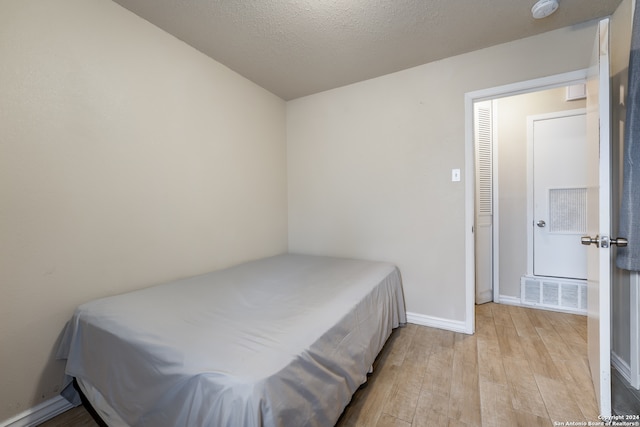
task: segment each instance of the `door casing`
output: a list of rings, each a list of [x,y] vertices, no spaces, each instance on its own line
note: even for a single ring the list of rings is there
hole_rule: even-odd
[[[587,76],[587,70],[583,69],[546,77],[465,93],[465,219],[465,318],[464,333],[473,334],[475,330],[475,238],[474,234],[475,212],[475,161],[474,118],[473,106],[475,102],[522,94],[574,84],[583,83]],[[494,282],[494,302],[500,302],[499,287]],[[497,262],[496,245],[494,245],[494,268],[497,268]]]

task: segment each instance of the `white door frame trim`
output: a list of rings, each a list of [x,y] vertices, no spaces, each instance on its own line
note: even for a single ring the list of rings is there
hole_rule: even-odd
[[[469,92],[465,93],[465,226],[465,333],[473,334],[475,330],[475,257],[474,229],[475,207],[475,164],[473,129],[473,102],[527,93],[543,89],[547,89],[584,82],[587,76],[587,69],[574,71],[506,85]]]
[[[630,272],[630,364],[630,385],[636,389],[640,389],[640,317],[638,307],[640,307],[640,293],[638,289],[640,285],[640,272]]]
[[[499,111],[498,102],[494,99],[492,102],[492,128],[493,132],[492,139],[493,144],[492,149],[493,156],[492,161],[492,211],[493,215],[492,232],[492,262],[493,280],[492,284],[493,294],[493,301],[497,303],[500,299],[499,276],[499,258],[497,255],[499,252],[499,221],[500,217],[499,212],[499,206],[496,195],[500,194],[499,191],[499,152],[498,148],[499,144],[498,127]]]

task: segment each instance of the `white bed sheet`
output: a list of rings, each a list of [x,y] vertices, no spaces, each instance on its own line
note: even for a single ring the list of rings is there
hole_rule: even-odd
[[[393,264],[326,257],[287,254],[251,262],[220,271],[86,303],[78,307],[65,332],[58,356],[67,360],[66,373],[92,392],[97,407],[101,399],[120,421],[132,426],[333,426],[356,389],[363,383],[375,358],[394,328],[407,321],[399,271]]]

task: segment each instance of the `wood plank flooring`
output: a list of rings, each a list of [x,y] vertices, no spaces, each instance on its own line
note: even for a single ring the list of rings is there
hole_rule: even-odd
[[[368,385],[357,391],[338,423],[338,427],[365,426],[552,426],[554,422],[598,422],[598,412],[587,359],[586,318],[581,316],[490,303],[476,307],[476,334],[472,336],[414,325],[396,330],[379,356]]]
[[[359,389],[337,423],[336,427],[361,426],[365,427],[486,426],[552,426],[554,422],[598,421],[598,412],[587,359],[586,332],[586,317],[490,303],[476,307],[476,334],[472,336],[410,324],[394,331],[375,363],[374,370],[367,384]],[[83,408],[79,406],[43,424],[44,427],[72,426],[96,427],[95,423]]]

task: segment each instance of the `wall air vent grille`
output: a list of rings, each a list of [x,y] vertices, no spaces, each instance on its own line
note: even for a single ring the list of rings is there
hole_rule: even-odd
[[[582,234],[586,233],[587,223],[586,219],[587,193],[587,188],[563,188],[559,189],[549,189],[549,232],[554,233],[561,233]]]
[[[527,306],[535,306],[548,309],[579,314],[586,314],[587,308],[587,290],[586,281],[570,279],[542,277],[524,276],[521,279],[521,304]]]

